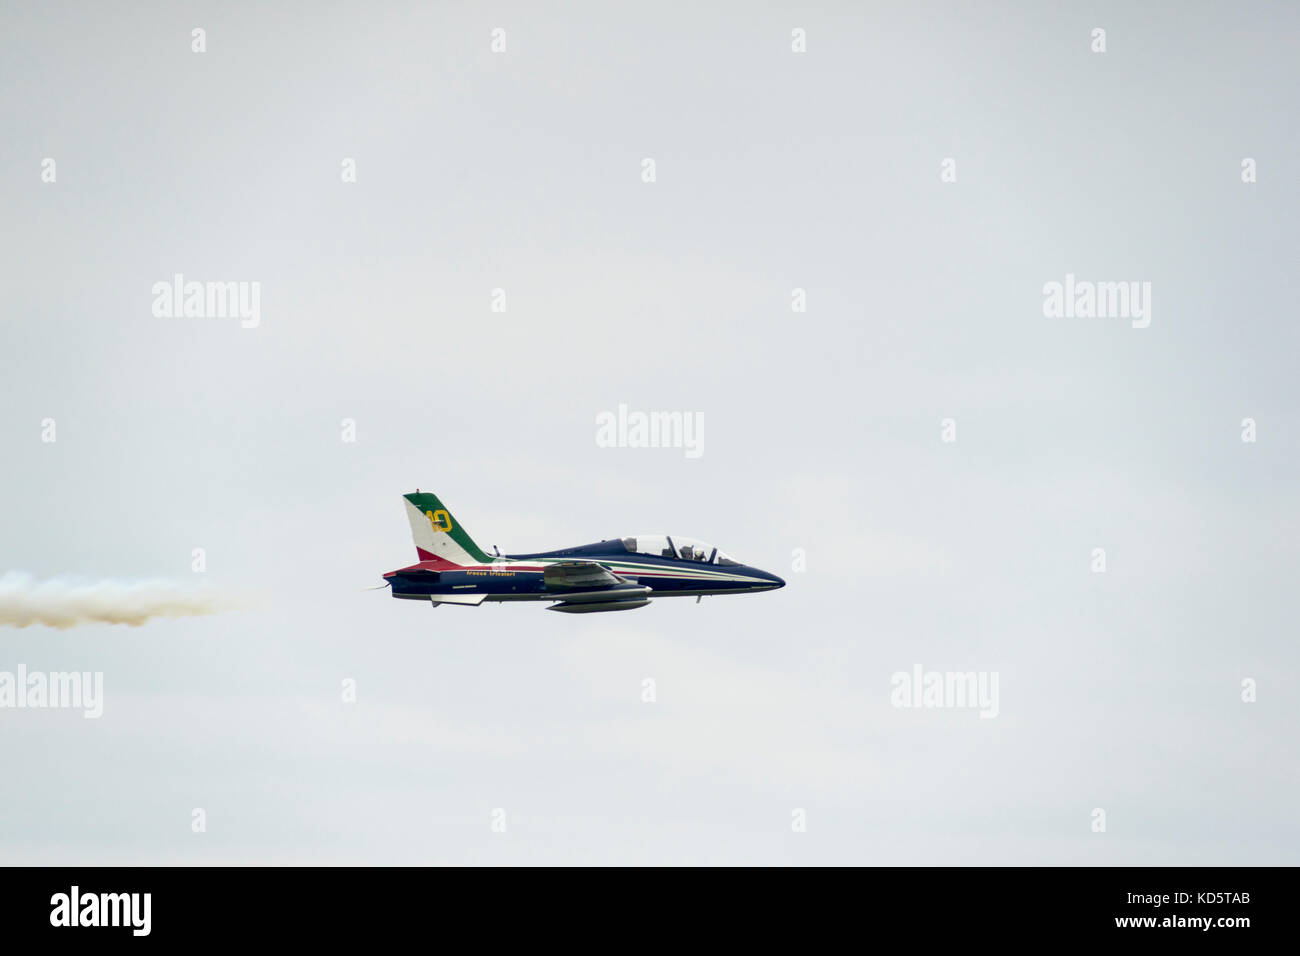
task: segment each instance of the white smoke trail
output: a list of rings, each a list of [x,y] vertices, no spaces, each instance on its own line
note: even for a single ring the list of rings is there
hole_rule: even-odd
[[[238,604],[231,597],[207,588],[184,587],[173,582],[161,581],[79,583],[57,578],[39,582],[20,572],[9,572],[0,577],[0,626],[22,627],[37,624],[63,629],[93,623],[123,624],[139,627],[153,618],[210,615],[235,608]]]

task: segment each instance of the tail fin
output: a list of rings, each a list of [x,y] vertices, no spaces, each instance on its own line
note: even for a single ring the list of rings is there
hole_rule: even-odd
[[[435,494],[417,492],[404,495],[404,502],[418,556],[421,561],[445,562],[458,566],[490,563],[492,559],[484,553],[452,516]]]

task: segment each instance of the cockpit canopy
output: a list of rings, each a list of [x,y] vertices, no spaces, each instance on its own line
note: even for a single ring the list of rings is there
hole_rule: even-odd
[[[721,565],[739,565],[740,563],[712,545],[694,538],[662,535],[638,535],[621,538],[623,545],[630,552],[674,559]]]

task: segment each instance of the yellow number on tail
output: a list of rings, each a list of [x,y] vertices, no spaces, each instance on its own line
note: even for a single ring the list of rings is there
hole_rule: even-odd
[[[435,532],[450,532],[453,527],[448,511],[442,510],[437,511],[426,511],[426,515],[429,519],[432,527]]]

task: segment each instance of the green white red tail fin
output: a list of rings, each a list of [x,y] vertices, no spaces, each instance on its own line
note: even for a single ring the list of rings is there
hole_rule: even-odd
[[[414,492],[403,496],[419,560],[462,567],[490,563],[492,558],[484,553],[433,493]]]

